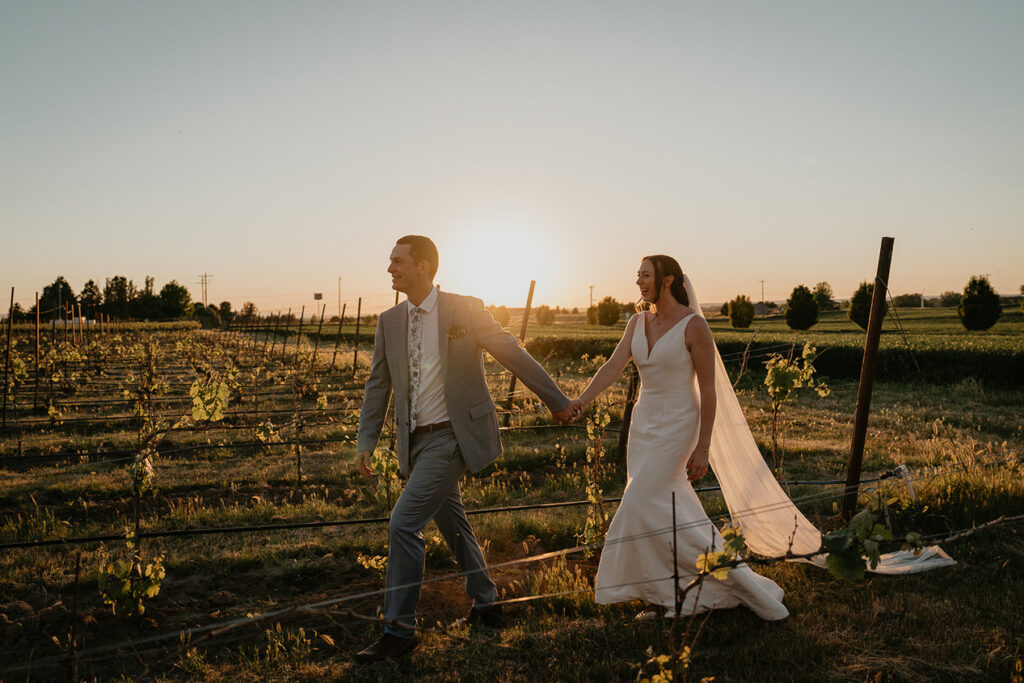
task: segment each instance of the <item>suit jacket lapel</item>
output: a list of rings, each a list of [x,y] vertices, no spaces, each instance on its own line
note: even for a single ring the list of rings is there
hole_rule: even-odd
[[[438,306],[438,349],[440,358],[442,383],[446,381],[448,365],[448,332],[451,322],[453,313],[452,308],[452,299],[444,293],[439,292],[437,304]]]

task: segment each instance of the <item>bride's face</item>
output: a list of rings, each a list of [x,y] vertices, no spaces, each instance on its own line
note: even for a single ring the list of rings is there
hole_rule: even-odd
[[[646,303],[650,303],[656,300],[658,292],[656,290],[654,265],[650,261],[645,259],[642,262],[637,272],[637,278],[636,283],[639,289],[642,300]]]

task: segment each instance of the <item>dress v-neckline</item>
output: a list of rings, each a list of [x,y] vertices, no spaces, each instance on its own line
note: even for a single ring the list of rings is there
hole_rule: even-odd
[[[645,343],[646,351],[646,357],[649,361],[654,349],[660,341],[674,330],[683,322],[687,320],[697,313],[690,313],[679,320],[675,323],[652,343],[648,341],[646,330],[646,322],[647,324],[646,312],[643,313],[642,323],[644,323],[642,332]]]

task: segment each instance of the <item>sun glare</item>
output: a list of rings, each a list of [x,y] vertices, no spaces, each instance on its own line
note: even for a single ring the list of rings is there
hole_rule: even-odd
[[[539,231],[517,224],[492,224],[469,229],[450,241],[442,251],[442,261],[436,281],[446,290],[479,297],[487,304],[515,307],[524,305],[531,280],[538,280],[538,290],[542,287],[551,296],[553,284],[556,278],[556,264],[553,245]],[[536,294],[534,304],[538,303]]]

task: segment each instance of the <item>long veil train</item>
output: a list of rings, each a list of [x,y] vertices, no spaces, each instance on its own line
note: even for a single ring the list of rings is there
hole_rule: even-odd
[[[721,356],[716,347],[715,387],[717,396],[716,417],[710,445],[710,464],[717,478],[734,523],[741,527],[748,546],[753,552],[767,556],[781,556],[791,549],[795,554],[811,553],[821,548],[821,533],[797,508],[778,484],[760,453],[727,374]],[[916,557],[910,550],[884,554],[874,572],[885,574],[915,573],[956,563],[936,545],[923,549]],[[689,276],[683,276],[690,307],[704,317]],[[820,556],[814,564],[824,565],[824,558]]]

